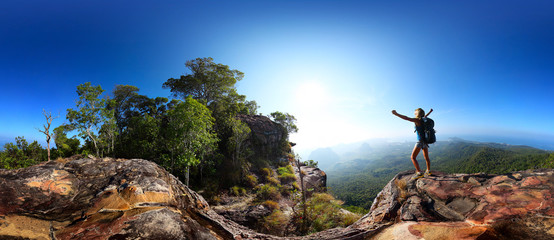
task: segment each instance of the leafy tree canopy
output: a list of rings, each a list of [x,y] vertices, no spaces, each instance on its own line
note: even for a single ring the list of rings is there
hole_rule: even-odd
[[[190,95],[195,99],[203,101],[208,105],[221,97],[229,94],[235,92],[234,84],[239,81],[244,77],[243,73],[237,70],[232,70],[226,65],[214,63],[212,58],[197,58],[194,60],[190,60],[185,63],[186,67],[192,72],[190,74],[184,75],[177,79],[173,78],[168,79],[163,85],[164,89],[170,89],[173,95],[177,97],[185,98]]]

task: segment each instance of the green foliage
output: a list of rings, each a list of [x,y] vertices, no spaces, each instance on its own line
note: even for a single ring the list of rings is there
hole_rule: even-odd
[[[298,127],[296,125],[296,119],[293,115],[286,113],[284,113],[277,111],[270,114],[271,118],[276,122],[284,127],[288,134],[292,133],[296,133],[298,131]]]
[[[192,72],[189,74],[183,75],[178,79],[170,78],[163,84],[163,88],[167,89],[169,88],[174,96],[185,98],[185,97],[190,96],[196,99],[204,101],[208,105],[230,92],[234,91],[234,84],[239,81],[244,77],[243,73],[237,70],[232,70],[226,65],[214,63],[212,58],[197,58],[194,60],[190,60],[185,63],[185,66]]]
[[[287,167],[281,167],[277,169],[278,175],[279,180],[284,184],[292,182],[296,180],[296,177],[293,172],[292,167],[291,165],[287,165]]]
[[[351,224],[360,218],[360,214],[348,213],[343,213],[341,210],[342,201],[337,200],[331,195],[327,193],[315,193],[308,200],[306,203],[307,214],[305,220],[302,216],[302,211],[298,210],[293,218],[297,226],[306,226],[306,233],[313,233],[336,227],[345,227]],[[302,208],[301,203],[298,208]]]
[[[308,160],[303,162],[306,166],[316,168],[318,167],[318,162],[313,160]]]
[[[281,197],[278,187],[266,184],[259,187],[257,193],[257,199],[262,200],[279,200]]]
[[[346,206],[342,205],[341,208],[342,208],[353,213],[360,215],[364,215],[368,213],[369,211],[361,207],[355,206]]]
[[[67,133],[73,130],[73,126],[71,125],[63,124],[53,129],[54,137],[54,141],[57,149],[56,153],[58,157],[69,157],[79,153],[79,149],[80,141],[74,137],[70,138],[67,138]]]
[[[202,157],[211,151],[214,147],[218,139],[212,131],[213,123],[214,119],[210,116],[210,111],[203,105],[189,96],[184,103],[177,104],[174,109],[168,110],[168,121],[167,126],[164,130],[165,141],[170,151],[174,157],[169,168],[173,170],[175,167],[180,168],[186,168],[199,164]]]
[[[42,148],[38,142],[34,140],[30,145],[24,137],[15,137],[15,143],[8,143],[4,145],[4,151],[0,152],[0,168],[11,169],[23,168],[28,167],[47,160],[46,150]]]
[[[231,189],[230,193],[235,196],[242,196],[246,195],[246,190],[244,188],[237,186],[233,186]]]
[[[231,118],[228,123],[231,127],[232,133],[228,140],[228,151],[231,157],[232,161],[233,169],[240,172],[242,176],[243,175],[247,174],[250,168],[251,164],[247,161],[250,151],[246,146],[246,141],[250,135],[251,131],[247,124],[235,118]]]
[[[542,165],[541,167],[544,168],[554,168],[554,153],[552,153],[548,158]]]
[[[72,126],[79,132],[79,135],[82,139],[91,141],[94,145],[94,147],[97,156],[100,156],[98,141],[99,141],[98,132],[102,124],[107,116],[103,110],[106,106],[106,100],[99,97],[105,91],[99,86],[92,86],[90,82],[77,86],[77,93],[79,98],[76,102],[76,110],[72,109],[67,109],[67,119]]]
[[[267,177],[265,178],[266,182],[267,183],[268,183],[272,184],[276,186],[280,184],[280,181],[274,177]]]
[[[252,187],[253,188],[257,186],[258,182],[258,180],[256,176],[251,174],[247,174],[245,178],[245,182],[248,187]]]
[[[278,210],[274,210],[271,214],[263,219],[262,224],[262,232],[279,236],[283,236],[286,227],[288,222],[288,218],[287,217],[282,211]]]
[[[268,168],[264,168],[260,169],[260,172],[263,177],[270,177],[272,174],[272,170]]]

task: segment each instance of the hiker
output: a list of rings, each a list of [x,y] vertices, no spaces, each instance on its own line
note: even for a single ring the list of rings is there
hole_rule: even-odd
[[[427,168],[424,174],[431,177],[430,166],[430,162],[428,152],[429,145],[425,142],[423,121],[422,118],[427,117],[434,109],[430,109],[426,116],[423,109],[419,108],[414,111],[415,118],[411,118],[400,114],[395,111],[397,110],[392,110],[392,114],[402,119],[415,123],[415,129],[417,133],[418,142],[416,143],[412,152],[411,159],[416,169],[416,173],[413,177],[413,179],[417,179],[425,176],[424,175],[421,171],[417,159],[416,159],[420,151],[422,149],[426,163]]]

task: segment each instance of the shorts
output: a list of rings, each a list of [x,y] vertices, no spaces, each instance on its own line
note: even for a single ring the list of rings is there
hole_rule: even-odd
[[[428,144],[427,144],[423,142],[417,142],[415,145],[415,147],[417,147],[421,149],[427,149],[429,148]]]

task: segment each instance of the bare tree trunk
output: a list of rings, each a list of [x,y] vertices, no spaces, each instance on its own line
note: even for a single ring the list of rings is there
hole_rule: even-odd
[[[186,173],[185,178],[186,182],[185,184],[188,188],[189,184],[189,176],[190,166],[187,165],[186,169]]]
[[[38,129],[38,130],[46,135],[47,147],[47,151],[48,161],[50,161],[51,160],[50,155],[51,157],[50,150],[50,141],[52,137],[52,133],[50,131],[51,124],[53,119],[58,118],[52,116],[51,112],[46,112],[43,108],[43,114],[45,117],[47,122],[44,126],[43,124],[44,130],[42,130]]]
[[[297,166],[299,173],[301,184],[302,201],[303,211],[303,215],[302,220],[301,231],[302,233],[306,233],[306,227],[308,219],[307,218],[307,211],[306,200],[306,196],[303,178],[303,175],[300,164],[300,157],[296,156],[297,160]]]
[[[90,132],[90,128],[87,128],[87,134],[89,137],[93,142],[96,152],[96,156],[98,157],[100,156],[99,152],[99,148],[98,148],[96,140],[92,135]]]

